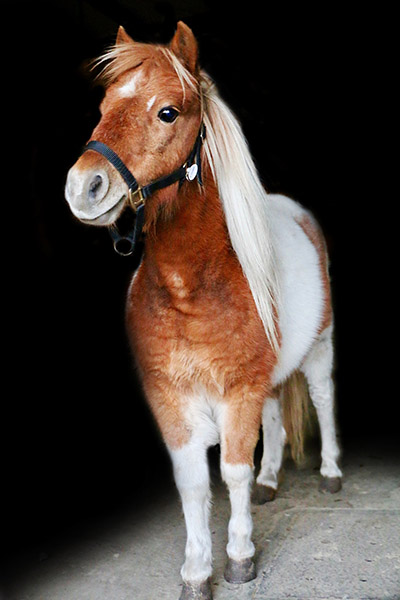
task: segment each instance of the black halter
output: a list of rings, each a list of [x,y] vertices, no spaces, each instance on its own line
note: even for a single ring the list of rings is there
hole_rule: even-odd
[[[206,129],[204,123],[202,123],[192,151],[184,164],[172,173],[154,181],[141,188],[134,176],[115,152],[110,147],[103,143],[95,140],[89,142],[82,151],[93,150],[104,156],[120,174],[128,186],[128,202],[136,216],[134,227],[132,231],[126,235],[121,235],[115,225],[111,226],[109,231],[113,241],[116,252],[124,256],[132,254],[142,231],[144,220],[144,209],[147,198],[157,191],[178,182],[182,184],[185,180],[193,181],[195,177],[202,186],[201,159],[200,153],[202,144],[205,138]]]

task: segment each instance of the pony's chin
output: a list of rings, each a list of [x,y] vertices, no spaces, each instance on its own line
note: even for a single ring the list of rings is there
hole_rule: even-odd
[[[102,214],[95,217],[90,217],[90,215],[84,215],[80,214],[75,216],[83,223],[88,225],[99,226],[110,226],[115,223],[122,212],[124,208],[125,204],[126,197],[124,196],[114,205]]]

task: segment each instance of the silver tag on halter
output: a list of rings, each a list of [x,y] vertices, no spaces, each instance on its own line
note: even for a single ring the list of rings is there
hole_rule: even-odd
[[[198,171],[198,167],[196,163],[195,163],[186,169],[186,178],[188,181],[192,181],[196,178]]]

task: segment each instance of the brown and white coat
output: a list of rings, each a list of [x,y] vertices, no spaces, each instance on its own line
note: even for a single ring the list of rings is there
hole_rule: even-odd
[[[192,148],[202,121],[207,125],[207,136],[202,154],[204,187],[190,181],[161,190],[147,201],[145,221],[146,240],[143,258],[130,286],[127,300],[126,321],[135,359],[139,367],[146,396],[170,454],[186,520],[187,542],[182,576],[185,583],[181,598],[211,598],[211,537],[208,523],[210,499],[207,447],[221,444],[221,471],[230,493],[232,511],[229,528],[227,580],[244,581],[254,577],[250,491],[253,479],[253,456],[261,424],[264,430],[264,455],[256,487],[269,493],[276,490],[286,436],[278,391],[298,370],[304,372],[319,419],[322,441],[322,476],[332,483],[340,478],[333,411],[332,356],[332,316],[325,247],[318,227],[311,215],[297,203],[284,196],[267,194],[262,187],[237,119],[222,100],[210,78],[198,68],[197,45],[191,31],[181,22],[169,47],[137,44],[120,28],[116,46],[105,56],[107,88],[100,122],[91,137],[112,146],[143,186],[181,166]],[[85,223],[109,227],[126,207],[126,185],[112,166],[101,156],[89,150],[69,171],[65,195],[75,216]],[[161,122],[159,115],[164,106],[174,106],[180,116],[172,123]]]

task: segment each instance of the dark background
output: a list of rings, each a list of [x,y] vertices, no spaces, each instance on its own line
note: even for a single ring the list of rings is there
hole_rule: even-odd
[[[155,481],[157,494],[170,478],[169,462],[138,386],[124,329],[124,301],[135,259],[124,259],[114,254],[107,231],[83,226],[73,218],[62,196],[65,178],[97,120],[101,89],[94,83],[86,64],[114,41],[119,23],[138,41],[169,42],[180,18],[193,29],[199,43],[202,66],[215,78],[221,93],[239,117],[266,188],[291,195],[313,211],[325,231],[330,253],[336,324],[338,421],[344,450],[352,442],[377,445],[396,440],[398,430],[396,372],[388,357],[396,354],[394,323],[387,299],[396,293],[394,269],[387,264],[392,251],[379,250],[390,235],[388,226],[395,218],[395,190],[387,193],[393,106],[389,13],[357,11],[326,3],[310,10],[301,4],[201,1],[158,2],[129,0],[43,1],[3,3],[3,77],[7,103],[2,129],[10,134],[3,146],[3,297],[7,308],[3,309],[2,492],[3,552],[10,558],[29,548],[40,548],[46,539],[135,503]]]

